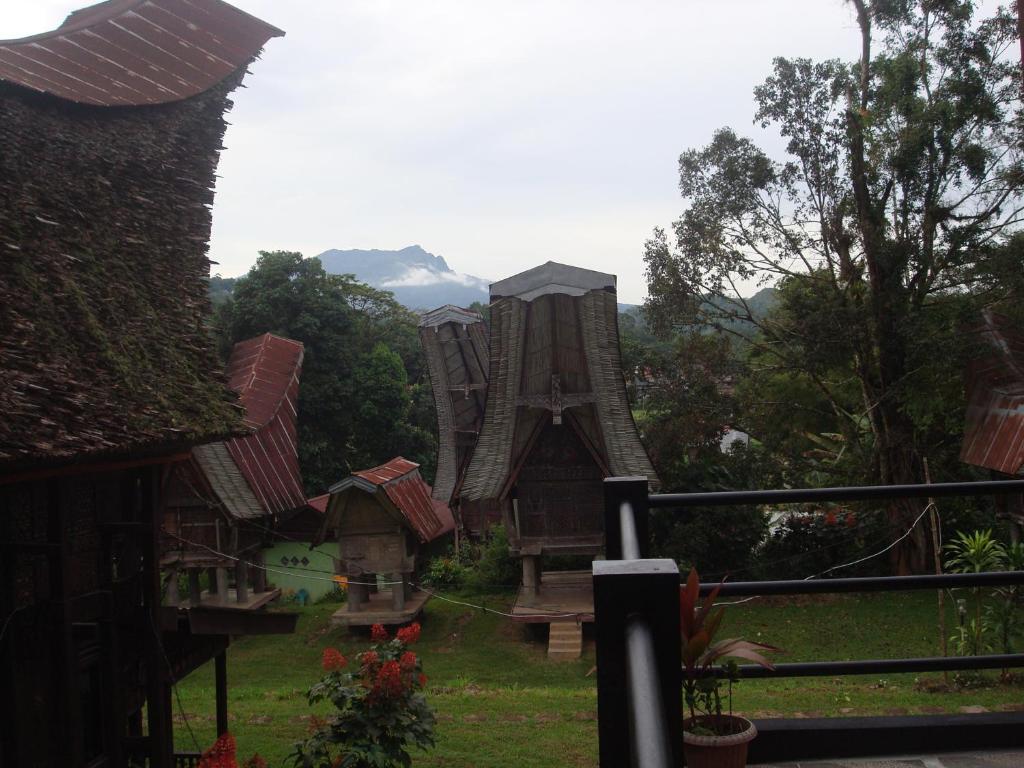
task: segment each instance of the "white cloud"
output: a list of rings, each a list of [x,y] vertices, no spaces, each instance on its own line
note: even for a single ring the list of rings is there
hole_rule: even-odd
[[[402,274],[382,282],[382,287],[386,288],[439,285],[446,283],[469,287],[481,288],[486,291],[489,285],[489,281],[470,275],[454,272],[438,272],[421,265],[407,267]]]

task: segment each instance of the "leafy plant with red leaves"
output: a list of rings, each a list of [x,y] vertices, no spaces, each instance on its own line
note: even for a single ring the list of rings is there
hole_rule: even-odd
[[[391,637],[383,626],[375,625],[371,631],[372,647],[355,658],[352,665],[336,648],[324,649],[322,664],[325,674],[308,692],[309,704],[330,701],[338,711],[316,725],[309,739],[296,744],[290,757],[296,768],[381,768],[406,767],[411,764],[410,747],[428,748],[434,745],[434,717],[421,691],[427,682],[419,657],[408,647],[419,639],[420,627],[415,623]]]
[[[727,735],[733,723],[722,718],[723,711],[721,690],[722,682],[715,670],[716,663],[728,659],[722,666],[723,676],[728,683],[727,695],[729,714],[732,714],[732,684],[739,679],[736,658],[748,660],[770,669],[772,665],[761,653],[780,650],[767,644],[732,638],[714,641],[724,616],[724,607],[714,605],[722,584],[717,585],[701,602],[699,595],[700,585],[698,572],[692,568],[685,585],[680,589],[680,614],[684,699],[690,715],[688,730],[709,735]]]

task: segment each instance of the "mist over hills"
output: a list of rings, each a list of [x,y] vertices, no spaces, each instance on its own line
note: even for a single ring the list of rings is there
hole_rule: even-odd
[[[445,304],[453,304],[466,307],[476,301],[486,304],[489,299],[488,291],[490,280],[454,271],[447,264],[443,257],[431,254],[417,244],[397,250],[330,249],[318,255],[326,271],[333,274],[353,274],[359,280],[380,289],[391,291],[398,302],[413,310],[429,310]]]

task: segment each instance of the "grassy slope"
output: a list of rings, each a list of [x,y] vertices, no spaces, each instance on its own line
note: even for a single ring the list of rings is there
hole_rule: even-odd
[[[594,659],[592,642],[586,645],[583,659],[569,664],[546,661],[544,636],[503,618],[434,600],[429,605],[419,648],[429,680],[430,699],[438,716],[438,745],[433,752],[415,758],[416,765],[459,768],[518,765],[525,767],[597,765],[596,698],[593,676],[587,676]],[[761,639],[786,649],[780,660],[793,661],[936,655],[935,594],[908,593],[887,595],[843,596],[825,602],[757,601],[733,608],[724,625],[725,635]],[[310,724],[305,691],[318,676],[322,649],[330,644],[347,653],[365,648],[367,638],[328,628],[327,620],[338,604],[322,604],[304,609],[295,636],[241,638],[228,652],[229,710],[242,759],[257,751],[275,766],[282,766],[293,741],[303,738]],[[896,675],[883,680],[871,677],[823,678],[742,682],[736,690],[736,709],[755,716],[867,714],[952,711],[968,704],[1003,709],[1024,702],[1024,687],[997,685],[973,690],[933,693],[920,689],[912,675]],[[207,746],[214,738],[213,664],[194,672],[178,689],[199,743]],[[176,715],[176,734],[180,750],[195,749],[187,729]],[[488,598],[489,604],[501,608],[508,599]]]

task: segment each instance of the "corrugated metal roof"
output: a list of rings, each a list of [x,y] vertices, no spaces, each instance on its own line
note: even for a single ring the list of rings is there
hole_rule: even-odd
[[[193,455],[209,485],[228,514],[237,519],[250,519],[262,517],[266,512],[232,458],[225,443],[219,442],[193,448]]]
[[[972,362],[968,368],[966,425],[960,459],[966,463],[991,469],[1007,474],[1019,474],[1024,467],[1024,332],[1012,326],[1008,319],[987,310],[980,332],[991,353]]]
[[[431,489],[419,473],[419,465],[402,457],[397,457],[380,466],[355,472],[349,482],[343,481],[330,489],[332,494],[350,489],[355,483],[350,481],[357,478],[383,491],[394,506],[404,517],[421,542],[428,542],[454,529],[454,519],[447,505],[431,498]]]
[[[299,382],[304,349],[300,342],[268,334],[237,343],[228,364],[229,386],[237,392],[246,411],[244,422],[256,430],[253,434],[228,441],[228,450],[267,512],[280,513],[306,504],[298,462],[296,417]]]
[[[270,38],[283,35],[282,31],[220,0],[111,0],[73,12],[58,29],[20,39],[0,41],[0,80],[78,103],[102,106],[125,106],[159,104],[181,100],[202,93],[254,59]]]
[[[326,513],[327,505],[330,497],[329,493],[308,499],[307,504],[309,506],[322,514]]]

